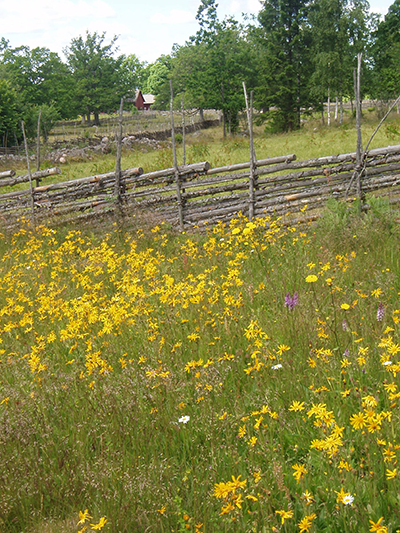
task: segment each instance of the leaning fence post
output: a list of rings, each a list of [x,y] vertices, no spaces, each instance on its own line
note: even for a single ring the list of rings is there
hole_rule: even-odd
[[[170,104],[171,126],[172,145],[173,149],[174,169],[176,185],[176,191],[178,208],[179,224],[181,230],[185,229],[184,228],[183,212],[181,191],[180,188],[180,179],[178,166],[177,161],[176,147],[175,138],[174,124],[173,109],[173,95],[172,80],[170,80],[170,91],[171,95]]]
[[[255,199],[256,178],[255,174],[256,168],[256,157],[254,145],[253,132],[252,114],[253,104],[253,91],[251,91],[250,96],[250,109],[249,107],[246,86],[243,80],[243,88],[245,97],[247,117],[250,140],[250,165],[249,188],[249,220],[252,220],[254,217],[256,198]]]

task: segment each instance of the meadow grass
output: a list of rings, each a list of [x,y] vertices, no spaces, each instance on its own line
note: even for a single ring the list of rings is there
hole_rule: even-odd
[[[135,218],[125,227],[35,228],[23,225],[19,232],[0,235],[0,356],[2,371],[0,390],[0,531],[34,533],[93,531],[215,532],[324,531],[328,532],[395,531],[400,528],[397,462],[400,446],[398,430],[400,287],[398,224],[385,201],[369,198],[370,212],[358,218],[356,209],[332,200],[318,225],[286,227],[279,220],[259,219],[251,223],[240,217],[229,224],[210,227],[206,234],[172,234],[166,226],[141,225]],[[356,136],[351,117],[343,125],[326,128],[311,120],[296,134],[269,135],[256,126],[256,149],[258,158],[294,153],[301,159],[354,151]],[[187,162],[209,161],[213,167],[248,160],[249,141],[243,136],[222,140],[221,129],[213,128],[188,137]],[[123,152],[123,168],[143,166],[146,171],[172,166],[172,152],[167,143],[162,150],[142,152],[140,148]],[[63,168],[62,180],[111,171],[116,163],[114,154],[85,161],[69,161]],[[372,147],[399,143],[399,120],[395,114],[376,136]],[[368,139],[378,122],[372,115],[364,121],[363,138]]]
[[[0,235],[0,342],[1,376],[0,401],[0,530],[12,533],[55,533],[104,530],[111,533],[136,531],[216,533],[221,532],[393,532],[400,529],[398,458],[399,454],[400,288],[399,228],[386,203],[371,199],[372,211],[361,217],[340,203],[331,203],[318,225],[286,227],[279,220],[239,218],[210,228],[206,234],[172,234],[163,224],[143,230],[134,218],[128,227],[111,226],[107,232],[92,228],[21,227],[17,233]]]

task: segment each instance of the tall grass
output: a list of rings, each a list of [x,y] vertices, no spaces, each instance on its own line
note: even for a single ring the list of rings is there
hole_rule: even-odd
[[[210,228],[208,234],[171,234],[162,224],[145,231],[133,224],[125,229],[113,227],[106,233],[90,229],[38,227],[35,231],[26,226],[13,235],[1,235],[0,292],[1,381],[0,398],[0,531],[15,533],[90,531],[214,532],[321,531],[331,532],[394,531],[399,527],[399,377],[399,228],[386,206],[373,200],[374,213],[362,218],[334,203],[318,225],[285,227],[277,220],[261,219],[250,222],[242,218]]]

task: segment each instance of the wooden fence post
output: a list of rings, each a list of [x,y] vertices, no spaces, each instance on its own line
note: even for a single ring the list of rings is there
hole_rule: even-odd
[[[34,220],[34,195],[32,182],[32,178],[29,159],[29,155],[27,141],[25,131],[24,123],[22,120],[21,125],[21,126],[23,134],[25,151],[27,163],[27,167],[29,178],[30,187],[31,203],[31,207],[32,217]]]
[[[256,157],[254,145],[253,132],[252,109],[253,111],[253,91],[251,91],[250,96],[250,109],[249,107],[246,86],[243,80],[243,86],[245,98],[247,115],[248,125],[250,140],[250,165],[249,188],[249,220],[252,220],[254,217],[255,205],[255,199],[256,179],[255,175],[256,165]]]
[[[116,153],[115,185],[114,193],[116,200],[115,199],[118,210],[121,206],[121,163],[122,141],[123,112],[124,99],[122,96],[120,103],[118,122],[118,131],[116,141],[117,148]]]
[[[39,112],[37,124],[37,149],[36,162],[37,162],[36,166],[36,170],[39,171],[40,169],[40,124],[42,111],[40,108]],[[40,181],[37,177],[36,182],[36,186],[38,187],[40,183]]]
[[[346,199],[354,179],[356,179],[357,195],[360,203],[359,210],[361,213],[363,200],[362,185],[362,175],[364,171],[364,161],[362,144],[361,121],[361,111],[360,104],[361,106],[360,91],[361,69],[362,53],[358,53],[357,69],[353,70],[356,115],[357,142],[356,151],[356,166],[346,191],[345,197]]]
[[[177,161],[176,147],[175,138],[174,124],[173,109],[173,95],[172,80],[170,80],[170,91],[171,95],[170,102],[171,129],[172,142],[173,152],[174,166],[174,170],[176,186],[176,193],[177,199],[178,209],[179,225],[182,232],[184,228],[183,212],[182,199],[180,185],[180,179],[178,166]]]
[[[356,112],[357,142],[357,151],[356,149],[357,157],[357,192],[360,203],[360,208],[361,210],[362,194],[362,185],[361,183],[363,170],[362,165],[362,151],[363,153],[362,145],[361,122],[361,107],[360,91],[361,69],[362,54],[360,53],[358,54],[357,69],[357,75],[354,70],[355,86]]]
[[[182,161],[182,165],[185,165],[186,163],[186,159],[185,140],[185,118],[183,102],[183,98],[181,96],[181,102],[182,122],[182,144],[183,152]]]

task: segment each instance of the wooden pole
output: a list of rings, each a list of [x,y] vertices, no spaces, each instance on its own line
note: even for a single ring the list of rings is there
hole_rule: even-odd
[[[21,121],[21,126],[23,134],[25,151],[27,163],[27,167],[29,178],[30,187],[31,203],[32,218],[34,219],[34,195],[32,182],[32,178],[29,159],[29,155],[27,141],[25,131],[24,123],[25,122]]]
[[[185,118],[183,102],[183,98],[181,96],[181,102],[182,122],[182,142],[183,152],[182,161],[182,165],[184,165],[186,164],[186,160],[185,141]]]
[[[252,220],[254,217],[255,203],[255,190],[256,186],[255,179],[256,161],[256,157],[254,145],[253,132],[252,114],[253,104],[253,91],[251,91],[250,100],[250,109],[249,107],[246,86],[243,80],[243,87],[245,98],[248,124],[250,140],[250,165],[249,188],[249,220]]]
[[[362,150],[363,152],[362,143],[361,123],[360,94],[361,68],[362,54],[359,52],[357,60],[357,75],[355,70],[354,73],[355,90],[356,108],[356,117],[357,139],[357,151],[356,149],[357,157],[357,191],[358,197],[360,201],[360,207],[361,209],[362,193],[361,181],[362,175]]]
[[[37,151],[36,162],[37,160],[36,170],[39,171],[40,169],[40,123],[42,111],[40,108],[39,112],[37,126]],[[37,179],[36,180],[36,186],[39,186],[41,180]]]
[[[10,170],[6,171],[0,172],[0,179],[5,178],[7,178],[15,176],[16,172],[13,170]]]
[[[369,146],[377,132],[388,116],[394,107],[399,105],[400,97],[400,96],[399,96],[392,105],[386,113],[374,131],[367,143],[365,150],[363,154],[363,159],[366,157]]]
[[[174,168],[175,179],[176,185],[176,193],[177,199],[178,209],[179,225],[182,232],[184,228],[183,212],[182,203],[182,199],[180,187],[180,179],[178,165],[177,160],[174,125],[173,108],[173,93],[172,80],[170,80],[170,91],[171,95],[170,102],[171,131],[173,152]]]
[[[115,186],[114,193],[116,200],[116,204],[118,208],[121,206],[121,163],[122,141],[123,112],[124,99],[122,96],[120,103],[118,122],[118,130],[116,142],[117,146],[116,158],[115,181]]]

